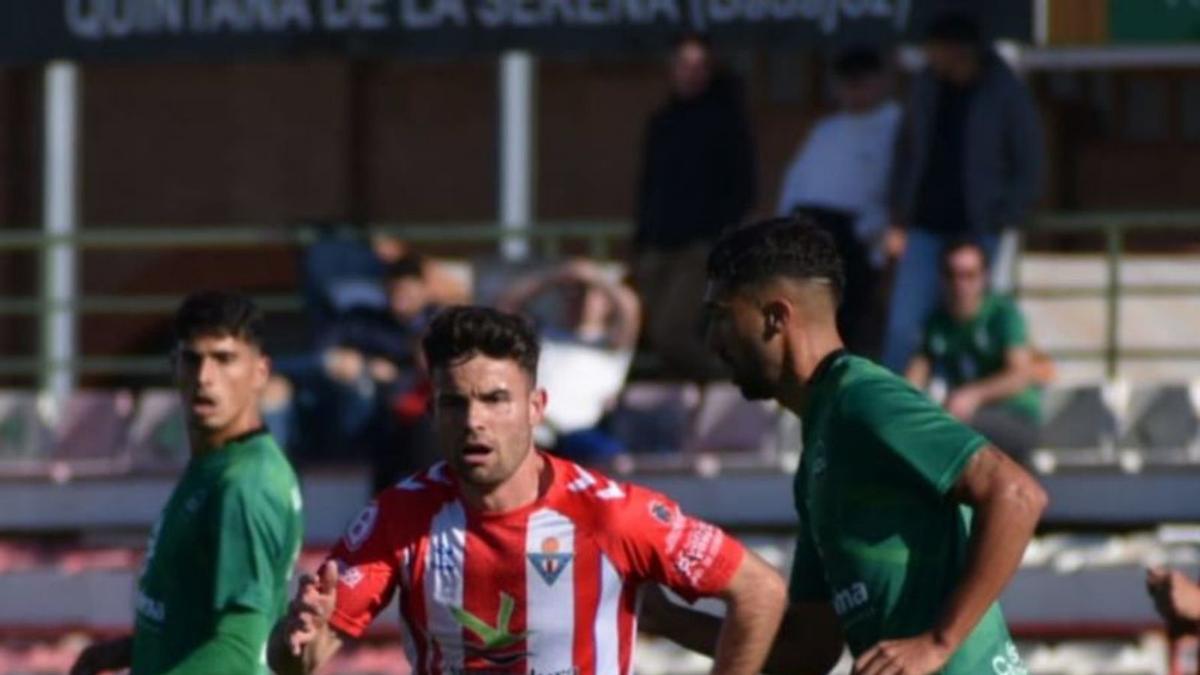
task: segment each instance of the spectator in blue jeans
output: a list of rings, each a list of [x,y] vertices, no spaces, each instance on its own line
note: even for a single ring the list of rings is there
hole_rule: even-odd
[[[1003,230],[1018,226],[1025,220],[1041,190],[1043,144],[1041,128],[1031,95],[1012,71],[984,41],[978,24],[966,14],[948,13],[937,17],[929,28],[924,46],[928,67],[913,82],[909,105],[899,134],[891,183],[894,223],[887,236],[887,251],[898,259],[883,350],[882,363],[896,372],[903,372],[920,341],[923,324],[939,300],[939,262],[946,244],[969,236],[978,242],[991,262]]]

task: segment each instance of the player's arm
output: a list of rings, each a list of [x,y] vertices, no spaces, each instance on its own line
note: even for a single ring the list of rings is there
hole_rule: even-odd
[[[277,623],[270,637],[268,649],[268,664],[279,675],[306,675],[315,671],[331,659],[342,647],[344,639],[329,623],[337,602],[337,590],[338,574],[336,562],[328,561],[321,567],[318,580],[307,574],[301,580],[287,615]]]
[[[1029,387],[1033,381],[1033,354],[1029,345],[1013,346],[1006,350],[1004,368],[993,375],[966,384],[950,393],[947,402],[947,409],[961,419],[968,419],[979,407],[1007,399],[1020,393]]]
[[[359,514],[315,577],[306,574],[302,577],[287,614],[274,628],[268,646],[268,662],[276,672],[285,675],[313,672],[335,655],[347,639],[360,637],[374,619],[390,602],[396,586],[395,536],[391,529],[394,519],[388,515],[393,509],[389,491],[385,491]]]
[[[856,662],[856,675],[881,675],[885,673],[931,673],[942,665],[966,639],[990,606],[994,603],[1017,569],[1025,549],[1048,502],[1047,494],[1026,471],[993,446],[986,445],[972,455],[950,494],[953,500],[972,506],[974,514],[966,566],[961,580],[950,596],[931,630],[913,638],[884,641],[861,655]]]
[[[760,672],[769,653],[785,609],[787,593],[783,580],[773,568],[752,552],[747,551],[729,583],[717,596],[726,603],[726,615],[718,635],[714,656],[713,673],[728,675],[738,674],[753,675]]]
[[[1148,569],[1146,581],[1148,591],[1154,601],[1157,611],[1170,626],[1173,633],[1193,632],[1200,628],[1200,586],[1181,572],[1160,567]]]
[[[219,616],[213,636],[192,652],[181,662],[164,675],[210,675],[214,673],[253,673],[259,667],[261,650],[267,639],[271,621],[263,613],[249,610],[230,610]]]
[[[129,668],[132,664],[133,636],[126,636],[121,638],[100,642],[89,646],[81,652],[71,669],[68,675],[91,675],[108,671],[115,671]]]
[[[836,614],[829,602],[793,602],[785,608],[781,623],[761,672],[777,675],[825,675],[835,666],[843,650],[843,640]],[[644,595],[640,627],[650,633],[667,638],[693,651],[711,656],[715,653],[723,623],[719,617],[678,604],[668,599],[656,585]]]

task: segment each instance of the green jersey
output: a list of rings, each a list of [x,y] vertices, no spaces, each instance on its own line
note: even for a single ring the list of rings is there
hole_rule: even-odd
[[[883,640],[910,637],[932,629],[965,569],[970,530],[970,510],[951,501],[948,495],[973,455],[985,444],[985,439],[954,419],[902,379],[864,359],[840,351],[825,360],[814,375],[803,419],[804,450],[793,488],[800,525],[790,587],[793,601],[829,601],[839,617],[850,649],[856,656]],[[1025,673],[998,605],[992,606],[941,672],[948,675],[1012,674]]]
[[[294,471],[270,435],[263,431],[243,436],[221,448],[191,460],[152,531],[135,599],[136,616],[132,674],[141,675],[161,674],[176,665],[213,636],[221,612],[237,609],[261,612],[272,624],[284,612],[288,598],[287,587],[302,541],[301,497]],[[268,673],[264,657],[259,673]]]
[[[943,378],[951,390],[974,381],[991,376],[1005,369],[1008,350],[1028,345],[1027,325],[1022,314],[1010,297],[990,293],[984,300],[977,314],[968,321],[962,322],[952,317],[943,309],[937,310],[929,319],[926,328],[923,352],[930,361],[934,376]],[[1031,386],[1003,403],[1036,423],[1040,417],[1040,393],[1036,387]]]

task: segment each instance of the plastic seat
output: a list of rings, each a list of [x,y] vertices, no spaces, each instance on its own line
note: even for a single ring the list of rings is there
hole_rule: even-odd
[[[75,462],[96,460],[106,462],[120,461],[127,453],[128,432],[134,406],[133,394],[127,390],[82,390],[73,393],[63,404],[53,430],[54,441],[53,458],[60,461]]]
[[[143,392],[139,397],[129,432],[129,442],[134,464],[136,468],[164,468],[181,466],[187,462],[189,451],[185,419],[178,392],[171,389],[150,389]]]
[[[0,390],[0,462],[26,461],[46,458],[50,449],[50,437],[49,430],[39,411],[38,395],[32,391]]]
[[[747,454],[754,453],[769,459],[778,449],[779,408],[776,404],[756,401],[747,401],[735,385],[728,383],[715,383],[704,386],[695,420],[691,428],[686,448],[691,453]]]
[[[692,383],[658,383],[638,382],[627,385],[610,419],[612,434],[634,453],[679,453],[684,449],[690,425],[699,401],[699,388]]]

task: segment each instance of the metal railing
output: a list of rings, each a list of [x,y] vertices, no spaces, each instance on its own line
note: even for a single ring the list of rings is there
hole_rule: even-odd
[[[1120,306],[1122,297],[1200,297],[1200,284],[1122,283],[1121,264],[1125,252],[1128,234],[1141,230],[1195,230],[1200,246],[1200,212],[1188,211],[1167,212],[1118,212],[1043,214],[1035,219],[1030,231],[1042,234],[1101,234],[1104,240],[1105,278],[1103,287],[1050,287],[1024,283],[1017,277],[1017,294],[1025,297],[1052,299],[1103,297],[1105,306],[1104,341],[1102,349],[1056,349],[1049,352],[1050,357],[1061,360],[1104,360],[1106,376],[1116,377],[1122,359],[1155,360],[1200,360],[1200,348],[1124,348],[1120,340]]]
[[[48,235],[39,230],[0,230],[0,251],[38,251],[66,243],[81,250],[242,249],[269,247],[300,249],[317,241],[325,228],[317,226],[268,226],[256,225],[207,227],[163,226],[149,227],[108,227],[79,230],[70,235]],[[365,229],[365,234],[396,236],[411,244],[499,245],[506,240],[528,239],[533,251],[544,258],[558,258],[569,244],[579,244],[588,256],[598,259],[611,259],[619,243],[629,238],[630,225],[618,221],[574,221],[566,222],[544,222],[525,228],[502,228],[493,223],[412,224],[376,224]],[[180,299],[178,295],[81,295],[69,302],[46,302],[36,297],[0,297],[0,315],[43,317],[50,312],[67,310],[82,314],[168,314],[174,311]],[[64,369],[81,375],[167,375],[168,365],[163,356],[82,356],[72,361],[53,360],[34,356],[0,356],[0,376],[37,376]],[[255,300],[266,312],[298,312],[303,309],[302,298],[295,292],[254,295]]]
[[[1051,349],[1050,357],[1063,360],[1103,360],[1108,375],[1115,375],[1122,359],[1200,359],[1200,349],[1126,348],[1119,343],[1120,303],[1122,297],[1200,297],[1200,284],[1122,284],[1121,265],[1128,233],[1145,228],[1175,230],[1196,229],[1200,245],[1200,212],[1103,212],[1099,213],[1041,214],[1029,228],[1035,233],[1102,234],[1105,244],[1106,277],[1103,286],[1055,287],[1017,281],[1017,294],[1030,298],[1049,299],[1103,297],[1105,304],[1104,343],[1101,349]],[[68,236],[47,235],[38,230],[0,230],[0,251],[38,251],[57,244],[71,244],[82,250],[209,249],[242,249],[260,247],[303,247],[316,241],[320,231],[316,226],[246,226],[210,227],[113,227],[85,229]],[[547,259],[559,256],[568,244],[581,243],[588,256],[608,260],[632,231],[628,223],[612,221],[545,222],[523,229],[501,228],[492,223],[385,225],[369,226],[368,233],[395,235],[414,244],[498,244],[507,239],[528,238],[536,252]],[[42,316],[51,311],[71,310],[83,314],[169,314],[180,299],[172,295],[83,295],[68,303],[47,303],[32,297],[0,297],[0,315]],[[0,357],[0,376],[43,374],[51,370],[68,369],[83,375],[108,374],[154,375],[167,373],[163,356],[111,356],[83,356],[71,362],[52,361],[36,357]],[[298,312],[303,306],[296,292],[255,296],[264,309],[271,312]]]

